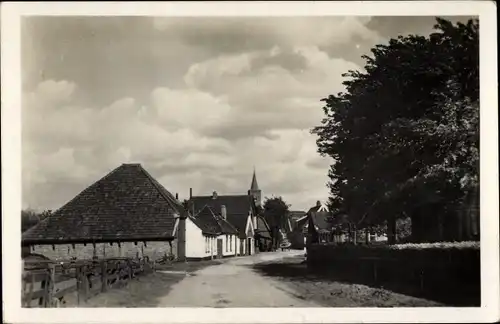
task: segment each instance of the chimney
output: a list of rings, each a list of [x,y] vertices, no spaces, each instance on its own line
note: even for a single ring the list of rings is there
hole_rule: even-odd
[[[212,199],[217,199],[217,193],[218,192],[214,191],[213,190]]]
[[[318,207],[321,207],[321,202],[318,200],[316,203],[317,208]]]
[[[175,194],[175,199],[178,200],[179,198],[178,193]]]
[[[221,205],[221,215],[224,220],[228,219],[227,218],[227,212],[226,207],[225,205]]]
[[[189,195],[190,200],[192,197],[192,188],[190,188]]]
[[[248,195],[250,196],[251,195],[251,191],[249,189],[248,191]]]

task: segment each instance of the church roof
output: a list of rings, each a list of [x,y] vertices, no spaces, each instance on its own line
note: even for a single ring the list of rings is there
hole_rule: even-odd
[[[250,188],[251,191],[258,191],[259,189],[258,183],[257,182],[255,169],[253,173],[252,182]]]
[[[169,240],[174,239],[175,215],[186,217],[187,213],[177,199],[160,184],[139,164],[122,164],[102,178],[88,187],[50,216],[22,234],[23,244],[57,244],[77,242],[102,242],[156,240]]]

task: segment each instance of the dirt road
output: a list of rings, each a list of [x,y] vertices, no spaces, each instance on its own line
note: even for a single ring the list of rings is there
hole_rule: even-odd
[[[222,264],[208,267],[198,271],[192,276],[186,278],[172,287],[170,293],[159,299],[159,307],[185,306],[196,307],[313,307],[319,307],[315,303],[294,297],[287,292],[287,287],[279,282],[260,275],[253,270],[250,265],[261,262],[266,262],[303,254],[303,251],[291,251],[289,252],[263,253],[249,257],[234,258]]]
[[[286,252],[272,252],[229,259],[181,264],[174,268],[139,277],[129,282],[125,287],[102,293],[90,299],[79,307],[282,307],[410,307],[443,306],[431,301],[403,295],[382,289],[357,284],[345,283],[322,279],[308,273],[305,265],[301,264],[303,251],[290,251]],[[69,303],[64,307],[75,307],[74,303]]]

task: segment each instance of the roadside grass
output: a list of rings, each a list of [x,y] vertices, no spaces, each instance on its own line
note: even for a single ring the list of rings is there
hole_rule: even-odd
[[[129,307],[134,308],[139,307],[157,307],[159,299],[167,294],[171,290],[173,286],[181,281],[187,276],[194,276],[195,272],[209,266],[219,264],[223,262],[219,260],[209,260],[205,261],[180,262],[164,265],[158,265],[157,272],[137,277],[128,282],[125,286],[119,288],[111,289],[105,293],[101,293],[76,306],[76,299],[70,299],[63,307]]]
[[[265,276],[271,277],[285,284],[287,292],[301,299],[312,300],[327,307],[439,307],[448,306],[447,304],[434,300],[420,296],[399,293],[387,287],[379,286],[374,286],[361,282],[340,280],[331,276],[312,272],[308,269],[303,257],[297,257],[293,258],[286,258],[278,262],[257,264],[253,266],[255,270]]]

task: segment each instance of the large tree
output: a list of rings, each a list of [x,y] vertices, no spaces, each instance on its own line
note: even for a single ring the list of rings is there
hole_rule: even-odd
[[[444,238],[443,224],[455,215],[456,206],[470,200],[469,196],[477,194],[478,165],[479,61],[478,20],[471,20],[465,24],[454,25],[448,21],[437,18],[436,32],[427,37],[411,35],[390,40],[388,44],[375,46],[372,50],[372,56],[364,56],[366,63],[364,71],[349,71],[344,75],[346,91],[323,99],[325,117],[320,125],[311,131],[318,136],[317,142],[319,154],[331,156],[336,162],[331,166],[328,176],[331,195],[329,205],[333,212],[348,214],[352,222],[362,227],[387,221],[390,242],[395,242],[396,218],[412,216],[412,234],[416,240],[424,240],[428,234],[437,228],[437,237]]]
[[[289,210],[290,205],[285,202],[281,196],[277,197],[265,198],[263,206],[263,213],[266,220],[271,229],[272,245],[274,249],[278,248],[281,239],[280,230],[286,229],[286,222],[288,222],[288,218]]]

